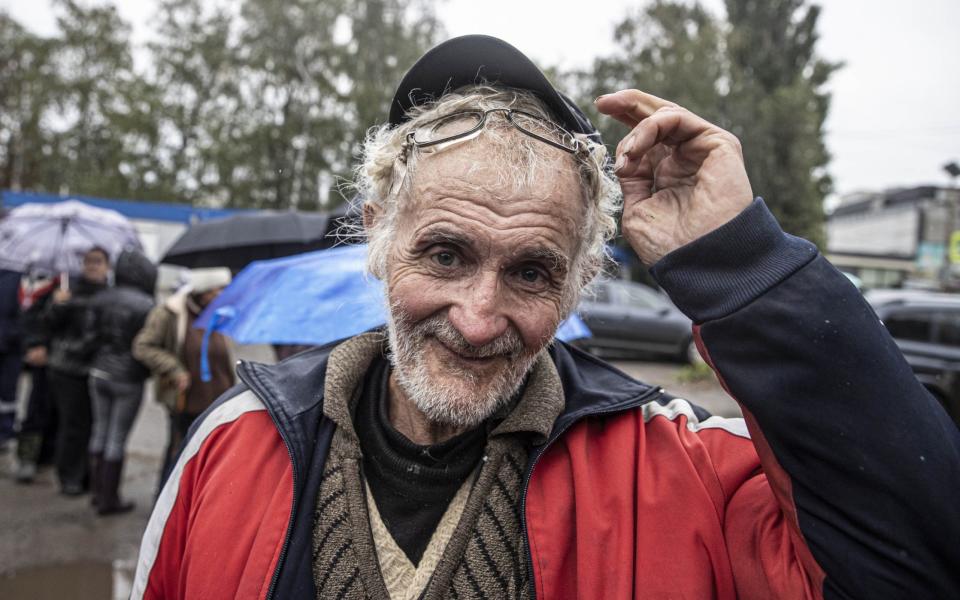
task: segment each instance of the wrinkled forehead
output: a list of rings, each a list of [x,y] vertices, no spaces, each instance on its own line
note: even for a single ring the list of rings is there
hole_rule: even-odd
[[[406,193],[401,205],[414,209],[428,196],[425,192],[439,188],[448,188],[452,191],[477,193],[504,202],[539,200],[549,200],[552,212],[583,212],[584,208],[578,165],[570,154],[529,137],[508,126],[488,127],[472,138],[455,142],[437,151],[417,151],[412,158]]]
[[[482,233],[502,242],[541,238],[550,241],[553,248],[570,258],[580,245],[579,236],[586,218],[577,169],[562,151],[546,146],[547,153],[538,148],[533,155],[511,153],[503,147],[515,137],[510,133],[501,140],[493,138],[478,138],[436,153],[419,157],[415,177],[399,205],[398,224],[402,233],[414,233],[429,227],[443,225],[465,234]]]

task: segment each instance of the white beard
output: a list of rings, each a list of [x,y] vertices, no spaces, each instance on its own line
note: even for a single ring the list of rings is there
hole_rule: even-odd
[[[396,382],[406,395],[431,422],[467,429],[476,427],[509,401],[521,387],[541,348],[531,351],[526,349],[518,332],[512,326],[497,339],[480,347],[470,345],[443,314],[437,314],[413,325],[400,307],[393,304],[388,312],[388,332],[391,352],[390,356]],[[438,366],[448,372],[442,380],[431,375],[426,355],[426,347],[432,336],[449,348],[465,356],[480,357],[505,356],[505,365],[491,377],[480,377],[468,369],[458,369],[452,372],[447,364]]]

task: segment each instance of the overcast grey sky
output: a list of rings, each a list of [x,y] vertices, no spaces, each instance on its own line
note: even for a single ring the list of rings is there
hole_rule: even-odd
[[[941,166],[951,160],[960,161],[960,0],[822,0],[820,53],[829,60],[843,60],[847,64],[832,80],[833,103],[828,123],[828,147],[834,157],[829,167],[838,193],[922,184],[945,184],[948,180]],[[438,3],[438,12],[450,36],[477,33],[493,34],[512,43],[540,64],[555,64],[569,68],[589,65],[595,55],[613,53],[612,27],[630,8],[642,5],[643,0],[562,0],[526,2],[515,0],[444,0]],[[0,0],[0,5],[32,30],[50,34],[55,28],[49,0]],[[125,0],[117,3],[123,16],[134,25],[134,40],[144,40],[154,4],[151,0]],[[703,3],[715,10],[722,9],[722,0],[707,0]]]

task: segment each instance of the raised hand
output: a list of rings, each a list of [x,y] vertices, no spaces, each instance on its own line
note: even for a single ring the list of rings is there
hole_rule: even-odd
[[[622,229],[625,238],[644,263],[653,264],[668,253],[712,231],[733,218],[749,205],[753,198],[739,142],[735,136],[675,104],[638,90],[624,90],[597,98],[596,108],[634,129],[618,144],[615,172],[619,179],[624,197]]]

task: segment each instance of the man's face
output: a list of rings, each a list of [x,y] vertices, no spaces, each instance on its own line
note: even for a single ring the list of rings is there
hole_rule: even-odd
[[[512,168],[496,161],[496,150],[480,137],[419,160],[410,195],[402,203],[387,266],[387,290],[390,307],[390,337],[396,381],[405,393],[431,421],[468,428],[479,424],[516,392],[540,350],[551,340],[561,319],[569,274],[578,246],[583,214],[577,177],[569,165],[570,158],[559,151],[541,166],[542,174],[520,187],[501,173]]]
[[[109,270],[109,263],[105,254],[99,250],[91,250],[84,255],[83,260],[83,264],[82,277],[88,281],[96,283],[102,283],[106,282]]]

